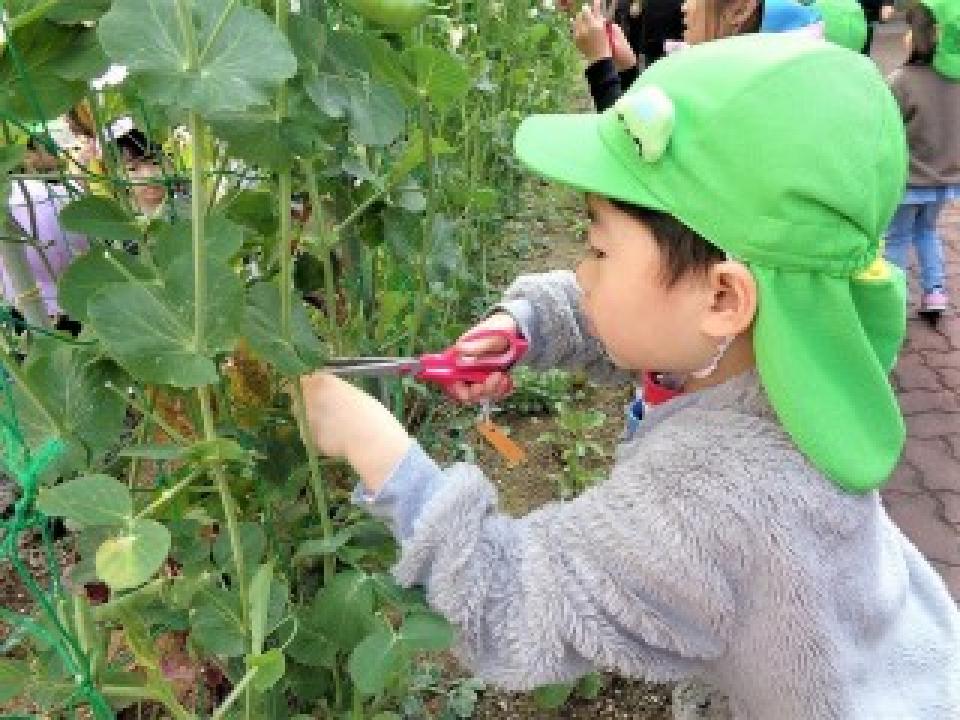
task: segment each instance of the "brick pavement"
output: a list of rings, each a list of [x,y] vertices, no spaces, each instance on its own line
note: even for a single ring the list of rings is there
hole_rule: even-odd
[[[918,293],[915,267],[911,272],[911,305],[907,340],[894,374],[894,380],[908,428],[908,439],[902,462],[882,494],[890,515],[943,575],[955,597],[960,603],[960,309],[960,203],[955,203],[945,211],[941,224],[948,258],[948,283],[953,289],[954,305],[935,327],[917,317]]]
[[[908,439],[902,462],[882,494],[890,515],[942,574],[956,599],[960,602],[960,202],[945,209],[941,224],[947,258],[948,284],[952,290],[953,305],[934,328],[916,314],[919,301],[916,266],[910,268],[911,296],[907,340],[894,373],[894,382],[907,423]],[[886,74],[902,62],[906,54],[902,45],[904,23],[893,23],[881,27],[874,44],[874,59]]]

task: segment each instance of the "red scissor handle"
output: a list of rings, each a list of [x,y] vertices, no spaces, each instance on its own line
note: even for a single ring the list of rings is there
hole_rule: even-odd
[[[435,383],[449,390],[450,386],[458,382],[473,384],[482,383],[493,373],[507,371],[520,360],[530,347],[527,341],[514,332],[507,330],[482,330],[467,336],[464,341],[477,340],[494,337],[503,338],[509,343],[506,351],[497,355],[465,358],[456,345],[442,352],[423,355],[420,359],[421,367],[414,377],[419,381]]]

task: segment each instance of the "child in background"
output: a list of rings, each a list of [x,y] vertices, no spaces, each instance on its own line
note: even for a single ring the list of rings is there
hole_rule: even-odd
[[[910,171],[906,193],[889,229],[886,248],[887,258],[906,269],[910,245],[915,248],[920,269],[922,313],[937,316],[948,308],[948,296],[945,281],[944,248],[937,229],[937,221],[946,202],[960,198],[960,3],[953,0],[924,0],[911,6],[907,12],[908,32],[905,38],[909,55],[905,65],[890,74],[889,83],[900,106],[906,127],[910,153]]]
[[[907,171],[906,145],[896,103],[870,60],[829,43],[757,34],[704,44],[656,63],[607,113],[528,117],[514,142],[520,160],[537,172],[586,193],[590,219],[586,256],[576,271],[527,276],[516,281],[493,316],[475,327],[519,330],[530,341],[530,365],[586,369],[596,380],[623,381],[638,370],[656,368],[673,398],[648,408],[635,431],[621,443],[609,478],[569,502],[552,503],[519,519],[497,513],[496,488],[474,465],[436,466],[380,402],[323,372],[303,379],[313,442],[326,455],[347,460],[362,480],[354,499],[390,524],[402,547],[395,575],[403,585],[424,585],[428,601],[458,628],[458,656],[481,677],[515,691],[576,678],[598,667],[662,682],[700,675],[728,694],[737,720],[956,720],[960,715],[960,613],[939,576],[888,518],[877,491],[897,464],[906,432],[888,377],[905,332],[904,275],[879,256],[883,231],[895,209]],[[459,398],[477,400],[502,395],[507,377],[499,373],[479,386],[456,388]],[[494,340],[461,341],[463,360],[504,349]]]
[[[795,0],[686,0],[682,6],[683,41],[666,41],[664,52],[674,52],[688,46],[735,35],[758,32],[800,34],[816,38],[824,38],[824,27],[820,11]],[[573,22],[574,41],[588,63],[585,73],[596,108],[601,112],[612,106],[639,74],[638,59],[616,26],[608,33],[602,0],[595,0],[593,7],[584,5]]]
[[[59,215],[64,206],[80,195],[80,188],[75,185],[69,187],[63,184],[57,174],[59,162],[41,143],[31,139],[28,144],[24,162],[25,169],[30,173],[50,175],[45,179],[34,178],[12,181],[7,201],[8,229],[17,235],[13,238],[8,238],[0,260],[0,278],[2,282],[4,301],[27,317],[30,321],[45,324],[45,318],[27,307],[29,295],[38,294],[42,305],[40,311],[53,320],[56,328],[72,331],[77,329],[74,322],[64,315],[58,301],[57,280],[75,258],[87,250],[88,242],[84,236],[64,230],[60,224]]]
[[[875,28],[877,24],[889,21],[893,17],[894,9],[894,0],[858,0],[863,9],[867,23],[867,37],[862,49],[862,53],[869,56],[872,49],[872,43],[875,32]]]

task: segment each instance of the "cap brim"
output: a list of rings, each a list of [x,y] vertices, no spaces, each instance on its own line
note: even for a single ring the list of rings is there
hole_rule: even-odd
[[[905,440],[905,426],[884,363],[890,360],[892,347],[899,348],[905,329],[905,302],[900,275],[882,283],[860,285],[860,281],[812,273],[785,272],[766,267],[751,267],[758,284],[758,309],[754,331],[754,343],[757,365],[764,389],[784,428],[811,462],[846,491],[864,492],[878,488],[888,479],[899,459]],[[873,324],[882,316],[885,334],[861,320],[864,315]]]
[[[645,182],[636,168],[630,169],[607,144],[601,133],[601,124],[605,119],[603,115],[591,113],[576,115],[537,115],[529,117],[520,125],[514,140],[515,154],[522,163],[537,174],[586,193],[593,193],[652,209],[666,211],[667,207],[657,199],[651,182]]]

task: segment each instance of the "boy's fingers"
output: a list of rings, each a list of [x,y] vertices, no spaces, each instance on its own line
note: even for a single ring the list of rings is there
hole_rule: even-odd
[[[456,347],[459,353],[467,359],[484,355],[505,352],[509,347],[509,343],[505,338],[499,337],[488,337],[474,340],[463,340],[459,342]]]

